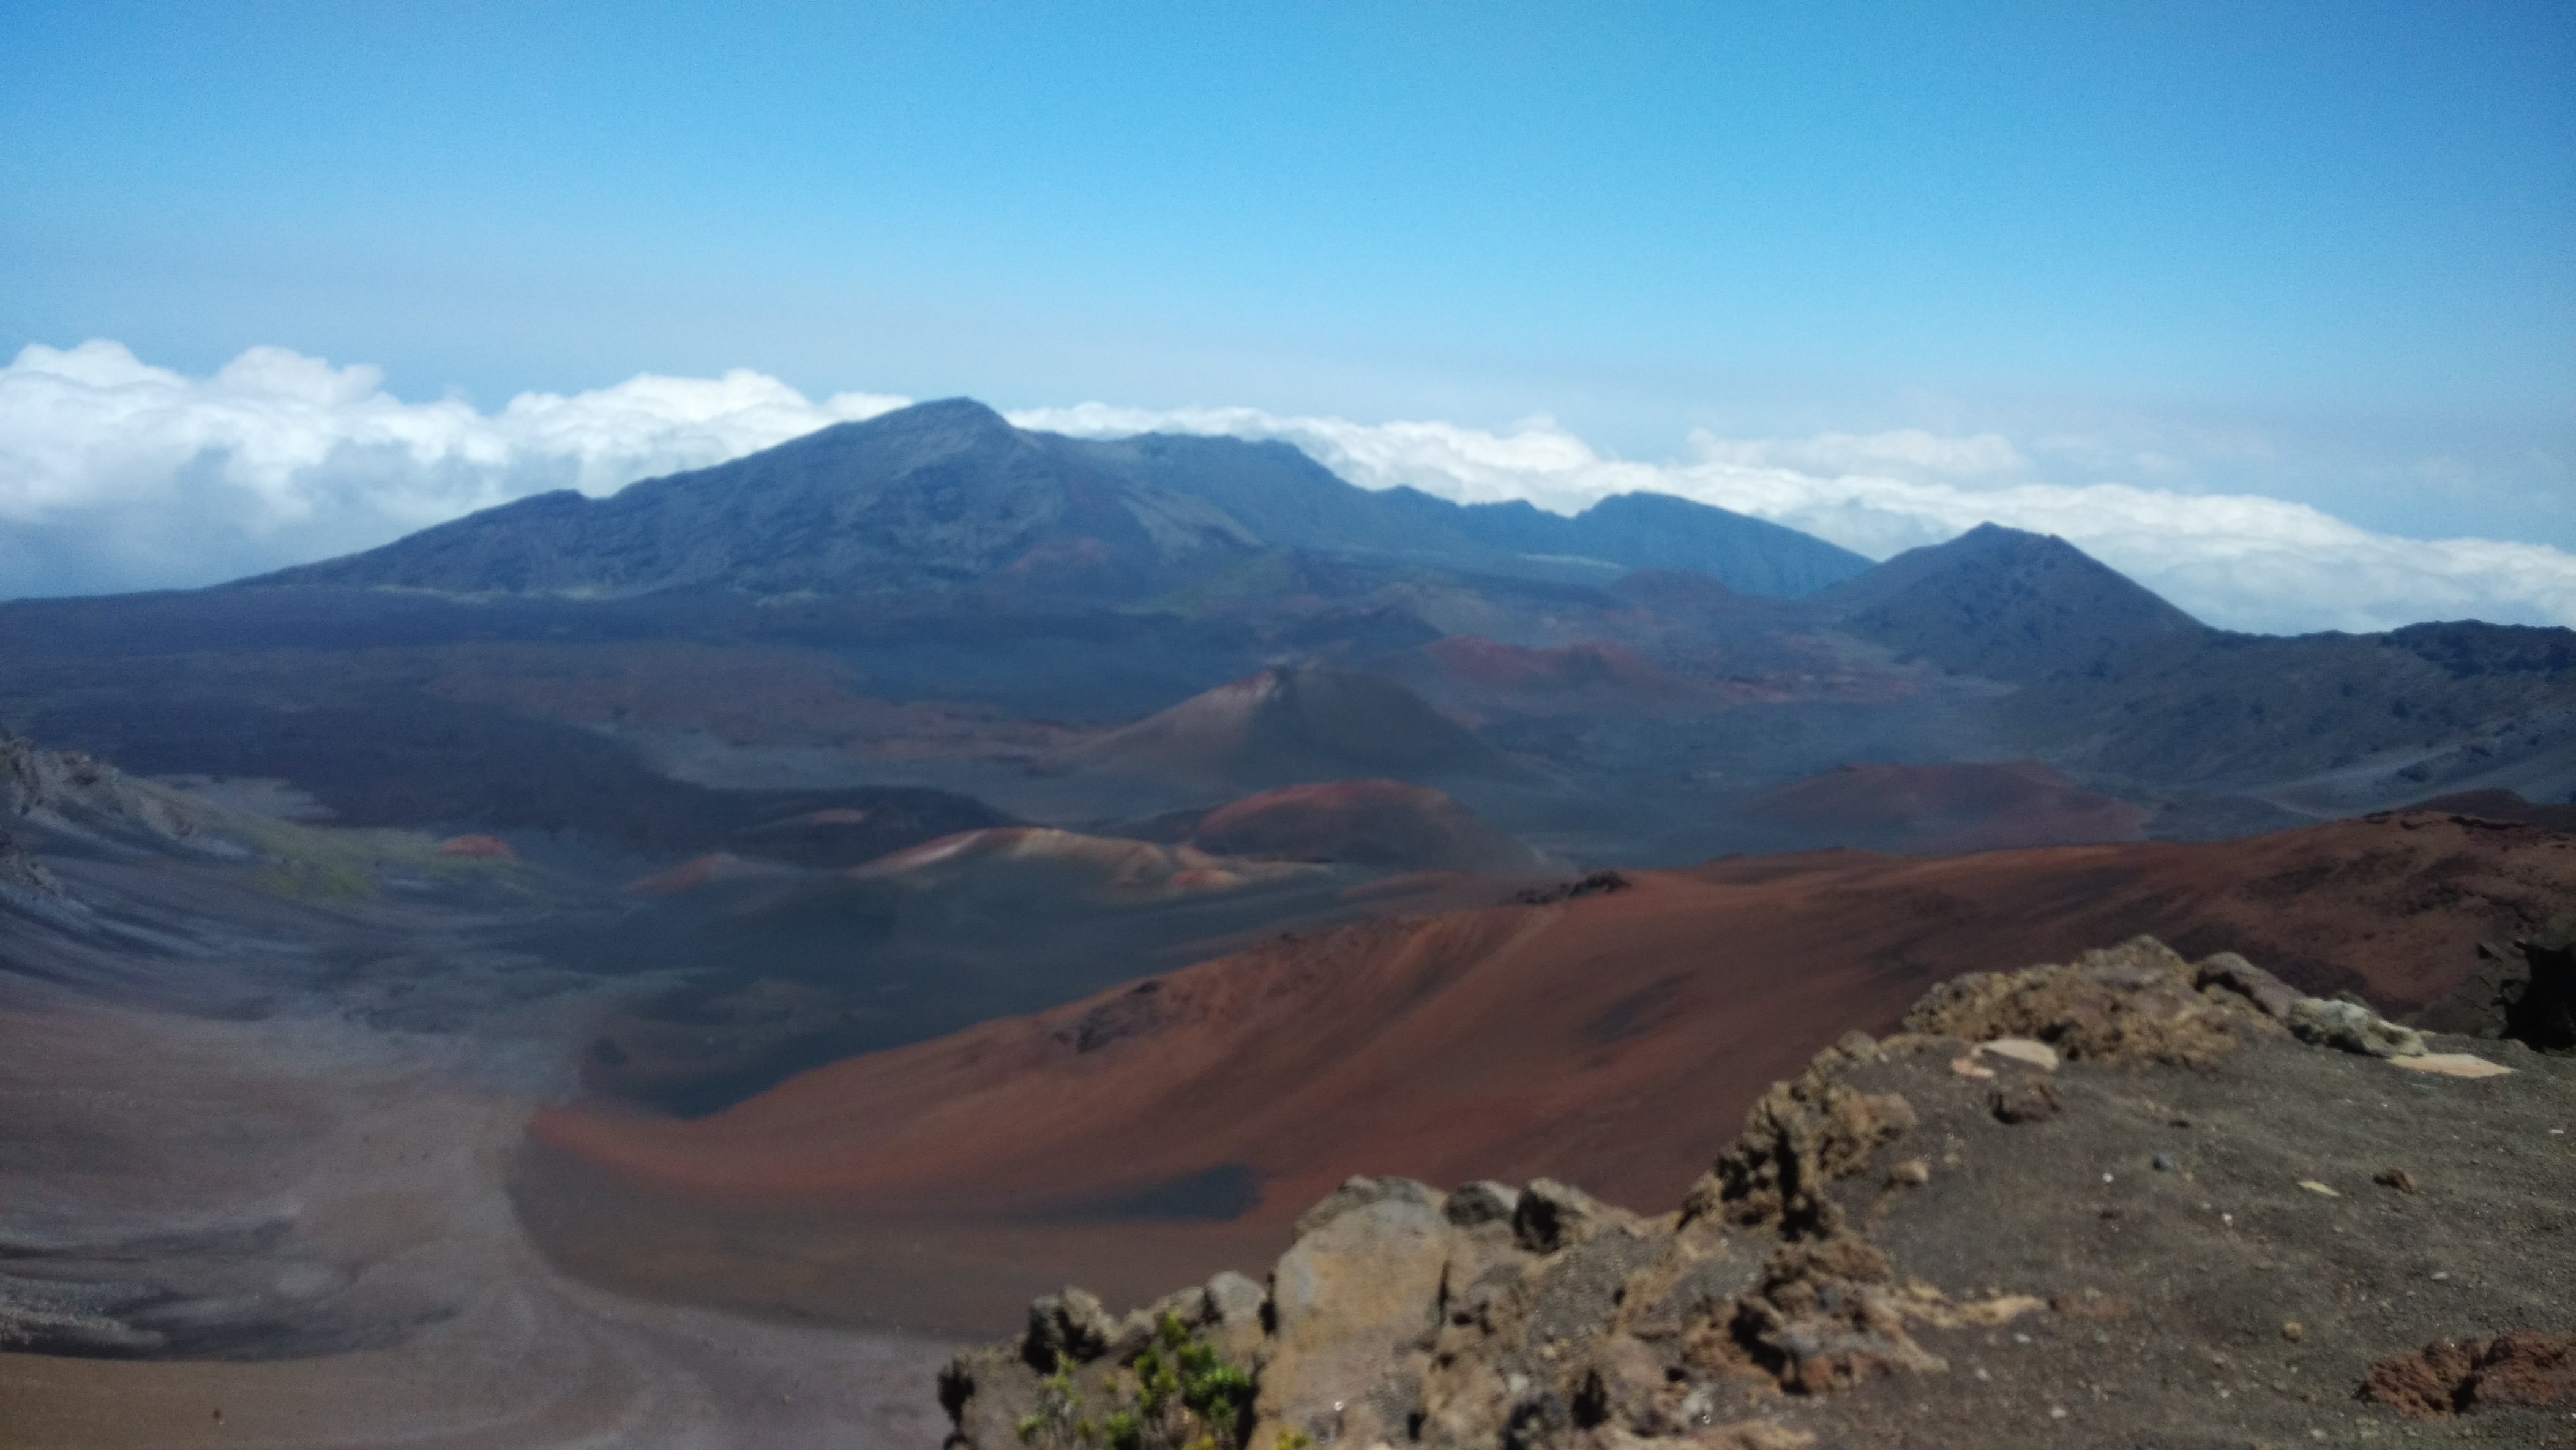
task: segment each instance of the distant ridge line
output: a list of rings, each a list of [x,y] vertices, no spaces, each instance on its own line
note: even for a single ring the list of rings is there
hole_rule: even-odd
[[[511,593],[617,597],[692,587],[853,595],[970,587],[1127,601],[1187,587],[1279,551],[1598,586],[1641,567],[1692,569],[1747,594],[1799,598],[1869,570],[1869,559],[1790,528],[1670,495],[1618,494],[1569,519],[1523,503],[1457,504],[1405,487],[1363,490],[1288,444],[1166,433],[1096,441],[1016,428],[987,405],[959,397],[926,402],[863,421],[837,424],[721,465],[641,480],[604,499],[554,490],[429,527],[379,548],[237,581],[248,586],[339,584],[476,594]]]

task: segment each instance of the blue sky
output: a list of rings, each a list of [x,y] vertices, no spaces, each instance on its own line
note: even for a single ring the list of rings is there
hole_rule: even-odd
[[[2011,440],[2027,482],[2274,496],[2389,535],[2576,546],[2576,13],[2566,4],[1675,6],[1262,6],[44,5],[7,0],[0,33],[0,350],[112,339],[145,363],[204,379],[254,345],[373,368],[401,400],[460,396],[487,413],[527,390],[579,394],[647,373],[704,378],[747,367],[807,394],[978,395],[1005,407],[1232,405],[1371,423],[1421,418],[1492,431],[1541,414],[1607,456],[1682,460],[1695,429],[1728,441],[1920,432]]]

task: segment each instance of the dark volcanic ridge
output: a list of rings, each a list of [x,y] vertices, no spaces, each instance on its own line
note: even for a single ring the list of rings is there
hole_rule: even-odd
[[[377,550],[211,591],[0,605],[0,721],[151,774],[283,780],[347,821],[468,832],[549,829],[640,852],[762,854],[746,827],[844,806],[964,829],[971,811],[1069,827],[1213,807],[1247,791],[1376,776],[1443,788],[1508,836],[1571,864],[1661,864],[1826,843],[1931,850],[2124,836],[2131,807],[2154,838],[2227,837],[2462,791],[2511,791],[2547,809],[2576,797],[2576,631],[2450,623],[2364,636],[2253,637],[2206,628],[2062,540],[1989,526],[1872,566],[1795,533],[1671,498],[1612,498],[1577,518],[1354,488],[1285,446],[1173,437],[1093,443],[1019,431],[980,405],[951,401],[828,430],[718,468],[639,483],[605,501],[556,494],[462,519]],[[1999,802],[1983,821],[1930,801],[1915,822],[1828,810],[1843,829],[1769,811],[1763,794],[1859,761],[1901,772],[2027,761],[2095,800]]]
[[[1817,600],[1818,607],[1856,632],[1903,652],[1928,657],[1957,672],[2014,681],[2112,671],[2143,653],[2188,646],[2212,631],[2158,596],[2061,540],[1986,523],[1936,548],[1917,549],[1833,588]]]
[[[982,403],[958,399],[917,405],[865,422],[841,424],[711,469],[636,482],[604,501],[558,491],[481,512],[366,553],[286,570],[250,584],[391,586],[466,594],[496,592],[617,596],[717,584],[763,594],[866,594],[976,586],[1036,594],[1075,591],[1134,597],[1211,582],[1283,550],[1599,583],[1640,566],[1695,569],[1750,593],[1805,595],[1869,567],[1862,557],[1777,525],[1669,496],[1632,494],[1603,501],[1572,520],[1521,504],[1457,506],[1407,488],[1374,493],[1346,483],[1286,444],[1160,435],[1097,443],[1017,429]]]

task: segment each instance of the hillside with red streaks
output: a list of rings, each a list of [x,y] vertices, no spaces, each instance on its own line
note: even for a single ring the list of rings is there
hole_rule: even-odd
[[[1437,711],[1400,683],[1363,673],[1303,667],[1269,668],[1202,693],[1063,754],[1058,769],[1188,786],[1221,785],[1247,789],[1381,774],[1413,780],[1448,777],[1510,777],[1516,769],[1466,727]]]
[[[1143,1292],[1284,1239],[1288,1219],[1349,1173],[1401,1173],[1439,1182],[1560,1176],[1630,1203],[1670,1201],[1763,1088],[1851,1026],[1883,1028],[1930,983],[1963,971],[2063,958],[2095,943],[2150,931],[2190,952],[2236,949],[2315,992],[2355,987],[2391,1011],[2421,1005],[2466,975],[2478,940],[2532,925],[2576,892],[2576,837],[2462,817],[2415,813],[2338,823],[2229,843],[2127,843],[1919,859],[1839,851],[1628,875],[1628,887],[1540,905],[1503,905],[1288,938],[1048,1011],[818,1068],[716,1115],[680,1123],[570,1106],[540,1113],[524,1210],[577,1267],[613,1282],[725,1299],[750,1283],[812,1312],[993,1315],[1055,1278],[1076,1251],[1106,1290]],[[815,1267],[826,1246],[899,1226],[919,1257]],[[700,1225],[687,1254],[645,1227],[663,1216]],[[603,1212],[630,1222],[626,1239],[598,1231]]]
[[[1525,845],[1501,832],[1439,790],[1380,778],[1279,787],[1241,798],[1200,816],[1191,831],[1191,844],[1217,855],[1296,860],[1339,861],[1380,868],[1518,872],[1542,868],[1543,860]]]

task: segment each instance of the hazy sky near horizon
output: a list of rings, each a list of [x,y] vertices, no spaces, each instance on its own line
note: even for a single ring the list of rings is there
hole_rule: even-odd
[[[1036,418],[1169,420],[1314,440],[1280,419],[1522,441],[1471,489],[1581,501],[1533,438],[1883,552],[1988,514],[2025,526],[2083,505],[2067,534],[2108,557],[2198,537],[2200,569],[2291,547],[2329,589],[2351,549],[2456,583],[2504,555],[2406,553],[2411,541],[2484,539],[2526,550],[2483,595],[2383,578],[2365,608],[2241,606],[2248,628],[2433,616],[2452,606],[2576,624],[2576,9],[2563,4],[1299,6],[0,5],[0,341],[0,595],[191,582],[378,538],[571,472],[591,489],[771,440],[779,422],[707,427],[743,369],[828,422],[834,400],[970,394]],[[612,398],[571,424],[525,398]]]

